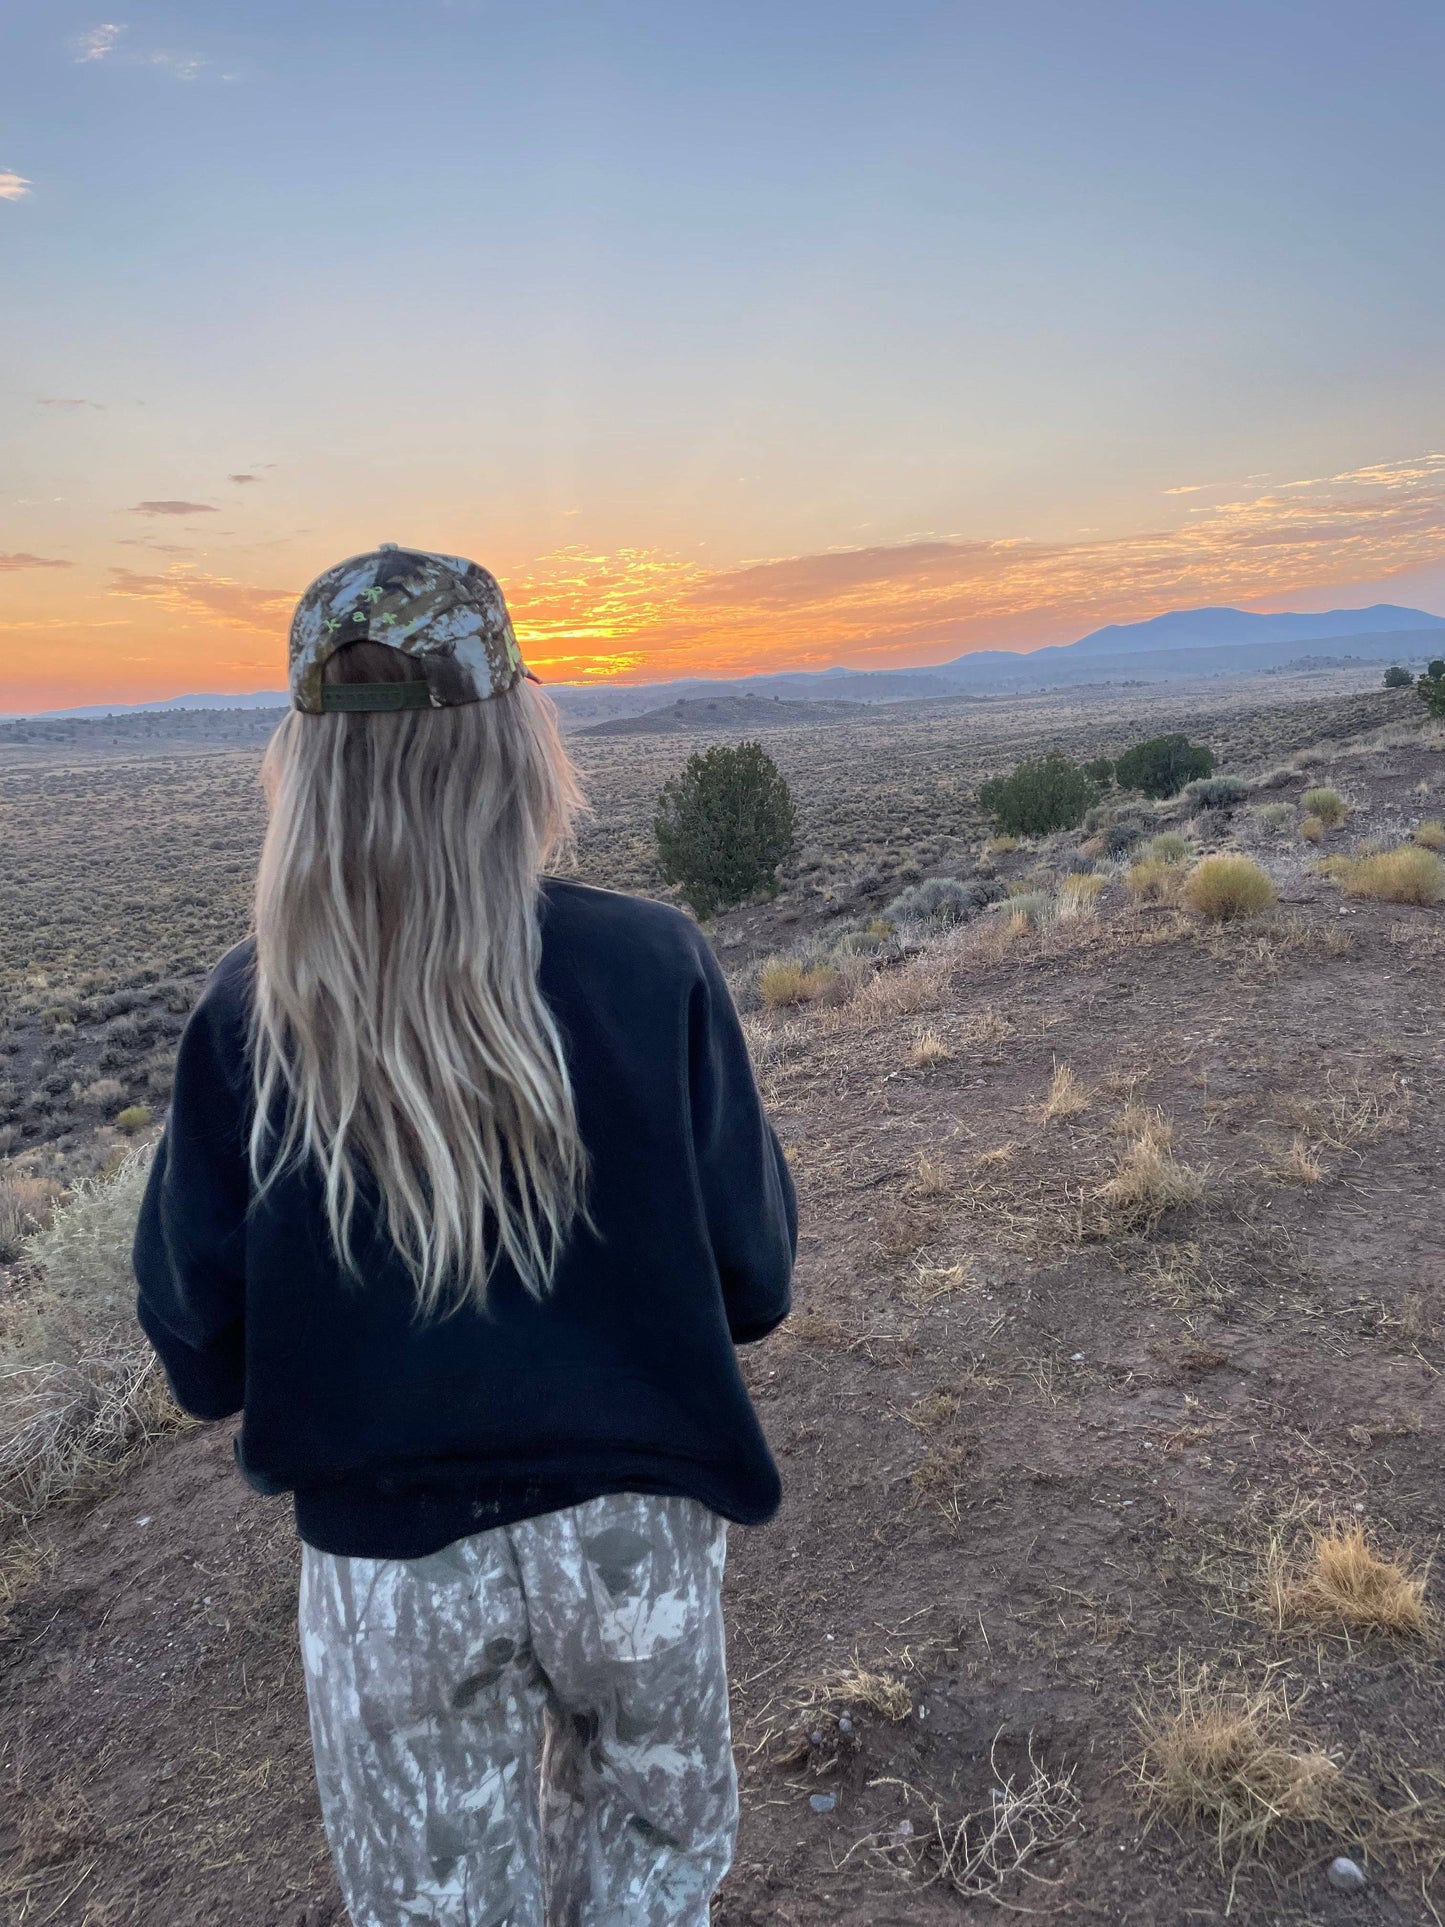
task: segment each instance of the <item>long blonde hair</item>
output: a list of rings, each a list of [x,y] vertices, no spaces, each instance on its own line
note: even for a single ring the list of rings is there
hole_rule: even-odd
[[[343,1266],[356,1273],[351,1234],[361,1186],[370,1185],[383,1228],[411,1270],[422,1315],[483,1304],[496,1259],[505,1253],[532,1294],[544,1294],[581,1201],[586,1167],[561,1037],[538,987],[540,872],[568,835],[582,799],[549,702],[524,681],[492,700],[435,710],[287,715],[272,739],[262,769],[270,810],[255,896],[256,976],[252,1038],[256,1102],[250,1149],[252,1174],[261,1193],[282,1171],[310,1161],[321,1173],[330,1238]],[[419,672],[398,650],[357,642],[331,658],[328,681],[410,680]]]

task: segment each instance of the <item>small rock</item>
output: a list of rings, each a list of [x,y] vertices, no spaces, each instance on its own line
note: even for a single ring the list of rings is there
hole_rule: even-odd
[[[1368,1877],[1360,1866],[1352,1859],[1342,1856],[1334,1859],[1327,1868],[1327,1878],[1335,1888],[1347,1891],[1360,1891],[1368,1885]]]
[[[814,1728],[809,1735],[810,1744],[815,1747],[822,1747],[824,1735],[821,1728]]]
[[[849,1716],[843,1715],[838,1718],[837,1729],[840,1735],[847,1736],[853,1732],[853,1722]]]
[[[1071,1362],[1084,1362],[1085,1354],[1081,1351],[1071,1354]]]
[[[836,1806],[836,1796],[831,1793],[815,1793],[810,1796],[810,1807],[815,1813],[824,1814],[833,1811]]]

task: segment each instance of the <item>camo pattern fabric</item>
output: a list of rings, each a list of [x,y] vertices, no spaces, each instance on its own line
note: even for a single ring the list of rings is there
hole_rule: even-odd
[[[308,713],[322,713],[323,668],[332,654],[350,642],[366,640],[384,643],[414,657],[423,668],[434,708],[476,702],[504,693],[525,673],[501,587],[487,570],[464,558],[407,550],[392,545],[346,560],[320,575],[300,597],[290,629],[290,683],[294,706]]]
[[[383,1561],[340,1557],[303,1546],[300,1629],[318,1783],[326,1829],[353,1927],[707,1927],[710,1899],[731,1863],[738,1814],[721,1607],[726,1523],[693,1499],[620,1494],[476,1535],[423,1559]]]

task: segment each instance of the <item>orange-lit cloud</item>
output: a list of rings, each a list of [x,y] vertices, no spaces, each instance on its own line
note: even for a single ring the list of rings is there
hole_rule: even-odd
[[[1445,455],[1363,469],[1192,512],[1182,527],[1087,542],[966,541],[951,539],[776,560],[719,572],[636,550],[600,559],[569,551],[548,557],[508,586],[524,648],[555,676],[650,678],[681,673],[730,674],[841,662],[868,665],[934,660],[980,647],[1023,648],[1110,621],[1139,619],[1173,607],[1246,601],[1383,577],[1445,559]]]
[[[1073,638],[1107,622],[1139,620],[1172,608],[1224,603],[1273,604],[1336,592],[1445,562],[1445,455],[1240,492],[1235,500],[1175,508],[1175,526],[1116,536],[1055,541],[934,539],[764,560],[722,569],[642,547],[602,555],[568,548],[506,572],[504,584],[524,650],[546,681],[650,681],[688,675],[723,676],[843,664],[866,668],[943,660],[980,648],[1022,649]],[[10,636],[0,710],[177,693],[196,686],[196,650],[206,653],[205,687],[239,689],[281,684],[287,623],[303,580],[249,581],[239,564],[226,571],[213,548],[203,569],[169,543],[145,537],[138,545],[157,557],[154,568],[62,569],[44,555],[13,557],[9,609],[0,631]],[[145,505],[162,520],[204,505]]]
[[[153,516],[191,516],[218,512],[213,505],[173,499],[142,501],[131,509],[131,513]]]
[[[17,201],[29,195],[32,185],[29,179],[14,171],[0,169],[0,200],[9,201]]]
[[[284,629],[298,594],[294,589],[260,589],[241,584],[229,578],[201,572],[178,563],[160,574],[147,574],[120,567],[112,568],[109,594],[148,601],[173,614],[189,617],[204,617],[227,626],[268,633]]]
[[[0,552],[0,573],[32,569],[67,569],[74,565],[68,560],[46,557],[26,552]]]

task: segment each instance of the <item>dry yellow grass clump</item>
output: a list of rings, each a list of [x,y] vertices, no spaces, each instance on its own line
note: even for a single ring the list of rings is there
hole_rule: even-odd
[[[1373,853],[1342,860],[1333,867],[1333,873],[1345,895],[1388,902],[1426,906],[1445,900],[1445,861],[1431,849],[1416,844],[1385,852]]]
[[[1303,839],[1312,844],[1320,844],[1325,834],[1326,826],[1320,818],[1313,816],[1307,816],[1300,823],[1300,834]]]
[[[1049,1089],[1040,1107],[1042,1119],[1047,1122],[1075,1116],[1088,1109],[1091,1099],[1090,1094],[1069,1066],[1056,1061]]]
[[[1145,857],[1133,862],[1125,877],[1126,890],[1137,900],[1145,902],[1168,902],[1177,900],[1184,873],[1178,864],[1161,859]]]
[[[1363,1520],[1349,1519],[1314,1529],[1301,1552],[1291,1556],[1280,1535],[1273,1541],[1266,1556],[1265,1595],[1271,1619],[1279,1630],[1293,1624],[1332,1628],[1359,1634],[1379,1633],[1420,1638],[1430,1635],[1434,1621],[1424,1598],[1429,1568],[1412,1569],[1407,1560],[1388,1558],[1372,1544]]]
[[[953,1051],[935,1030],[926,1029],[916,1034],[910,1052],[910,1060],[915,1068],[928,1068],[951,1059]]]
[[[784,1008],[836,996],[843,980],[840,972],[832,966],[823,964],[806,964],[795,958],[776,957],[766,960],[759,970],[757,990],[767,1008]]]
[[[1167,1213],[1200,1202],[1206,1186],[1200,1174],[1172,1156],[1172,1126],[1159,1112],[1147,1117],[1120,1158],[1115,1175],[1097,1190],[1096,1196],[1113,1219],[1130,1228],[1151,1224]]]
[[[1439,852],[1445,849],[1445,824],[1438,820],[1432,819],[1420,822],[1413,834],[1415,843],[1430,851]]]
[[[1328,787],[1317,787],[1306,790],[1300,799],[1301,807],[1307,816],[1316,819],[1327,828],[1335,828],[1344,822],[1349,810],[1347,802],[1335,789]]]
[[[1257,863],[1243,855],[1221,854],[1205,858],[1190,873],[1183,886],[1183,897],[1188,907],[1209,921],[1226,921],[1257,914],[1270,907],[1277,900],[1275,887],[1267,872]]]
[[[1147,1805],[1156,1813],[1175,1822],[1210,1823],[1216,1832],[1222,1858],[1258,1850],[1277,1829],[1330,1821],[1343,1810],[1346,1788],[1341,1768],[1323,1750],[1301,1743],[1293,1731],[1288,1703],[1280,1691],[1217,1686],[1203,1672],[1191,1683],[1180,1676],[1177,1707],[1145,1709],[1139,1717],[1145,1746],[1138,1781]]]
[[[1082,873],[1066,876],[1058,889],[1055,908],[1057,917],[1065,922],[1091,918],[1098,914],[1099,900],[1106,885],[1106,878],[1095,874]]]

